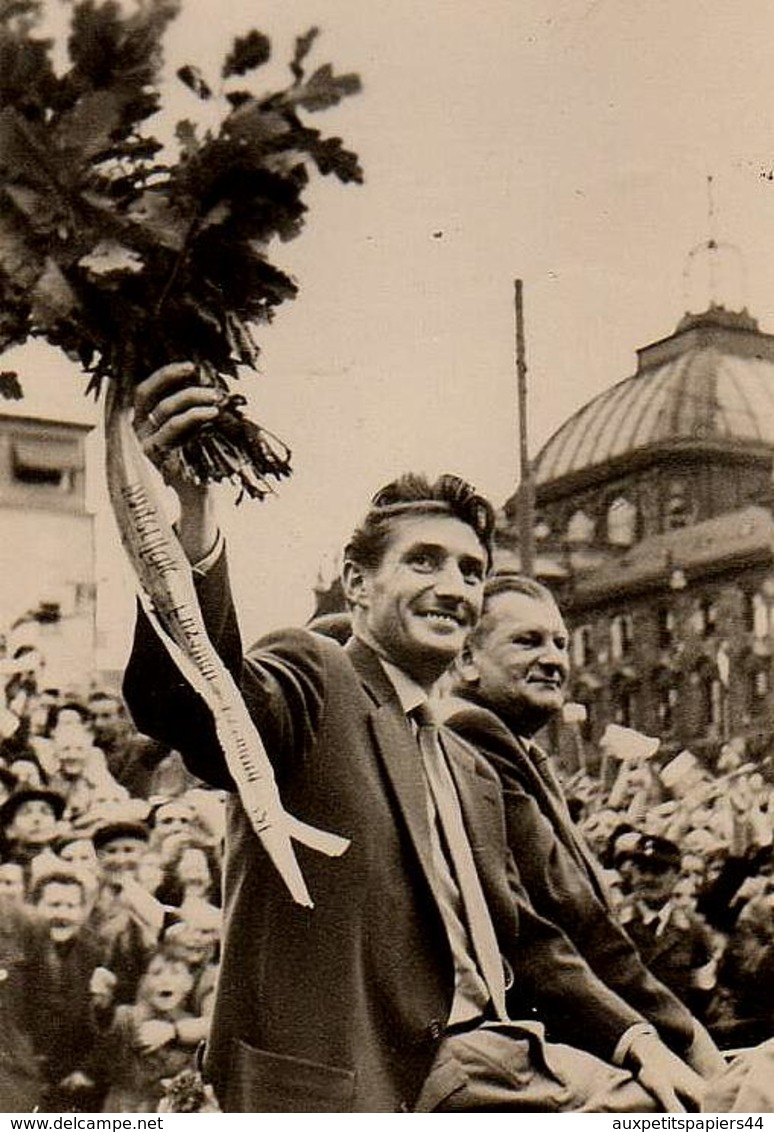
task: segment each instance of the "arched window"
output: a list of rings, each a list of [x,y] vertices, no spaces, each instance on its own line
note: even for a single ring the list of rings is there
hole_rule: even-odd
[[[591,542],[593,540],[595,523],[592,518],[582,509],[578,509],[571,516],[567,526],[566,535],[567,542],[578,544]]]
[[[692,681],[694,683],[697,695],[697,722],[699,735],[709,733],[716,736],[724,734],[727,710],[727,691],[715,667],[707,662],[701,662],[694,671]]]
[[[664,649],[669,649],[675,641],[675,618],[674,611],[668,606],[659,606],[656,611],[657,627],[657,636],[659,648]]]
[[[710,596],[704,595],[697,602],[691,616],[691,626],[696,634],[703,637],[710,637],[717,631],[719,611],[717,602]]]
[[[752,595],[751,602],[751,626],[755,640],[767,640],[771,633],[774,620],[772,616],[772,605],[761,592],[757,592]]]
[[[677,715],[677,709],[680,697],[679,676],[671,670],[663,668],[657,668],[652,675],[652,685],[655,689],[656,712],[658,723],[659,733],[668,733],[674,731]]]
[[[611,686],[612,710],[613,722],[623,727],[637,727],[637,705],[636,684],[624,678],[615,678]]]
[[[583,625],[574,629],[572,635],[572,659],[573,667],[580,669],[584,667],[590,663],[592,659],[592,634],[590,625]]]
[[[610,626],[610,634],[611,656],[614,661],[620,661],[632,652],[634,641],[634,633],[633,620],[631,614],[620,614],[613,617]]]
[[[636,539],[637,511],[635,505],[622,496],[614,499],[610,504],[607,511],[607,539],[609,543],[619,546],[631,546]]]

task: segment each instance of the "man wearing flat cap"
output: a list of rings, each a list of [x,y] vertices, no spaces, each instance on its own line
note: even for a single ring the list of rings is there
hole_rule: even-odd
[[[642,834],[637,844],[629,851],[631,887],[631,896],[620,915],[626,930],[649,969],[701,1018],[704,1013],[716,980],[716,958],[712,932],[697,914],[674,899],[674,888],[681,874],[682,853],[678,844],[664,837]]]
[[[164,926],[165,918],[164,907],[138,882],[137,875],[140,862],[147,849],[150,833],[144,823],[128,820],[117,820],[98,827],[92,835],[100,870],[100,885],[89,925],[105,946],[105,963],[117,976],[116,1001],[120,1003],[133,1002],[144,968]]]

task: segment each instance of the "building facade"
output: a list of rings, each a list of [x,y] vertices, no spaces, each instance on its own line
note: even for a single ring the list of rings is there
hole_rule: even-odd
[[[671,336],[638,350],[637,371],[587,403],[551,436],[534,461],[537,570],[559,596],[572,632],[572,697],[587,708],[583,732],[592,756],[606,723],[615,722],[661,737],[664,756],[687,747],[711,766],[731,739],[764,766],[774,753],[774,696],[772,662],[774,643],[774,533],[772,473],[774,468],[774,336],[765,334],[746,311],[734,312],[714,304],[702,314],[685,316]],[[518,493],[507,502],[501,515],[499,561],[502,566],[518,566]]]
[[[73,686],[93,672],[95,660],[95,606],[94,519],[86,505],[86,439],[91,428],[88,424],[53,421],[11,412],[4,407],[0,413],[0,592],[0,626],[8,656],[25,644],[38,648],[47,665],[42,678],[46,686]]]

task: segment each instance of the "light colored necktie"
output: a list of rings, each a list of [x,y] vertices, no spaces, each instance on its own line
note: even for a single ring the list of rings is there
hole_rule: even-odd
[[[475,865],[456,790],[440,738],[437,724],[428,705],[424,704],[413,710],[411,714],[418,726],[418,741],[428,781],[448,849],[463,905],[469,934],[481,974],[484,978],[497,1018],[507,1019],[503,965],[490,914]]]

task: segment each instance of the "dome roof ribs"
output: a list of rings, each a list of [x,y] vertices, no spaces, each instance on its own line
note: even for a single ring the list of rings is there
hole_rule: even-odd
[[[746,311],[734,312],[714,305],[701,315],[685,315],[672,336],[638,350],[638,371],[600,394],[571,416],[537,454],[534,467],[537,484],[551,483],[617,459],[670,444],[692,449],[703,444],[738,448],[752,443],[774,448],[774,335],[760,333],[757,322]]]
[[[631,442],[625,447],[624,451],[640,447],[648,442],[649,434],[658,434],[659,417],[662,411],[663,397],[663,386],[668,382],[670,375],[666,369],[653,375],[652,381],[641,383],[634,387],[637,391],[634,395],[642,404],[642,411],[639,415],[632,411],[632,421]]]

